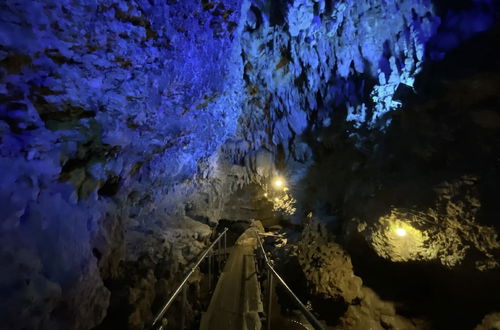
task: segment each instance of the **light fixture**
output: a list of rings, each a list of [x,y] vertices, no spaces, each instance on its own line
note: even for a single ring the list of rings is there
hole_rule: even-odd
[[[407,235],[407,231],[403,228],[397,228],[395,231],[396,235],[401,236],[399,237],[403,237]]]
[[[283,187],[285,184],[284,180],[282,178],[278,177],[274,179],[273,184],[273,185],[275,189],[279,189],[283,188]]]

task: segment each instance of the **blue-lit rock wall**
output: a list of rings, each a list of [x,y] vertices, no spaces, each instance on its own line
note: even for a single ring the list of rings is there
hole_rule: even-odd
[[[442,60],[446,54],[468,39],[490,28],[498,15],[493,2],[488,0],[464,2],[403,0],[399,1],[309,1],[279,2],[253,1],[248,11],[241,13],[246,21],[241,36],[246,98],[238,132],[239,142],[233,145],[235,155],[247,155],[246,150],[257,152],[268,150],[283,159],[276,169],[288,177],[292,186],[302,178],[313,161],[312,139],[327,146],[332,142],[324,138],[323,131],[336,131],[337,135],[347,134],[359,147],[370,131],[384,131],[390,126],[393,113],[403,110],[405,100],[416,95],[415,80],[426,63]],[[298,204],[299,219],[302,211]]]
[[[445,53],[473,34],[487,29],[493,22],[487,11],[492,1],[474,1],[475,10],[439,12],[430,0],[379,1],[375,0],[352,1],[308,0],[273,1],[143,0],[128,1],[8,0],[0,5],[0,264],[0,319],[7,328],[88,329],[100,323],[105,316],[111,296],[102,279],[120,278],[120,262],[138,260],[146,254],[152,260],[149,274],[137,276],[139,285],[130,284],[129,306],[134,306],[128,321],[130,328],[140,328],[151,319],[151,303],[159,287],[166,293],[180,267],[200,251],[211,230],[203,222],[216,221],[229,192],[253,180],[259,182],[273,173],[277,152],[282,149],[290,169],[304,174],[313,154],[302,135],[347,120],[349,133],[387,127],[391,120],[385,115],[400,105],[394,96],[400,83],[411,86],[426,59],[440,60]],[[159,275],[151,270],[157,261],[168,258],[171,268]]]
[[[423,62],[426,42],[433,36],[440,21],[433,11],[431,1],[347,1],[335,2],[323,1],[298,1],[278,7],[254,3],[247,15],[247,25],[242,37],[245,65],[246,80],[252,102],[248,106],[251,110],[244,112],[250,115],[248,127],[253,135],[251,140],[271,144],[284,144],[287,152],[289,141],[313,126],[330,126],[335,112],[345,111],[347,120],[354,122],[354,126],[366,125],[373,127],[381,116],[398,105],[393,100],[393,95],[400,82],[412,86],[414,77],[419,71]],[[267,117],[264,128],[261,119]],[[262,115],[255,121],[255,113]]]
[[[242,36],[242,43],[247,97],[249,101],[245,105],[241,135],[256,146],[264,145],[271,149],[282,143],[285,152],[295,158],[299,158],[294,149],[302,150],[299,137],[302,133],[329,126],[334,122],[350,121],[353,134],[362,128],[383,129],[390,124],[389,111],[401,108],[401,98],[397,90],[411,89],[425,61],[442,59],[444,54],[475,34],[484,31],[492,25],[495,16],[491,1],[474,1],[465,9],[448,10],[446,6],[438,8],[432,1],[422,0],[381,1],[373,0],[356,1],[298,0],[281,3],[254,1],[246,14],[246,24]]]
[[[0,7],[0,206],[1,211],[0,236],[0,311],[1,327],[33,329],[87,329],[98,324],[106,313],[109,297],[98,270],[98,263],[105,275],[112,277],[120,260],[137,258],[140,253],[152,248],[160,258],[169,243],[168,223],[183,217],[183,201],[196,190],[202,190],[208,174],[199,170],[213,167],[216,160],[208,161],[227,136],[235,131],[241,107],[242,76],[239,52],[239,0],[205,4],[194,1],[30,1],[4,1]]]

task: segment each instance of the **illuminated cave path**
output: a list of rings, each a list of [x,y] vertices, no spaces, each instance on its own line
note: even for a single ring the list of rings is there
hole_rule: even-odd
[[[209,330],[213,329],[230,330],[261,329],[261,323],[259,313],[263,312],[263,307],[259,282],[257,276],[255,264],[255,250],[257,247],[257,241],[255,235],[254,230],[263,231],[262,225],[258,222],[254,222],[238,239],[232,249],[222,273],[221,273],[207,311],[202,316],[200,330]]]

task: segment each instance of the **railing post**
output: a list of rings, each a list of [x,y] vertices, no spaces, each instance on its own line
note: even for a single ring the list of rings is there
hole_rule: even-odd
[[[204,250],[202,254],[193,265],[190,270],[185,276],[180,284],[176,288],[163,305],[160,311],[155,316],[151,325],[152,328],[159,329],[157,328],[163,329],[166,327],[167,321],[164,317],[166,312],[169,308],[174,302],[178,296],[183,290],[189,279],[198,268],[203,261],[208,257],[209,277],[209,290],[211,290],[212,272],[211,258],[213,253],[213,249],[216,243],[221,240],[223,235],[225,239],[226,237],[227,227],[225,231],[219,235],[216,239],[216,241],[212,242],[208,248]]]
[[[186,326],[185,321],[186,323],[186,314],[187,296],[187,285],[189,284],[187,284],[183,287],[182,296],[182,300],[181,319],[181,329],[184,330]]]
[[[271,328],[271,319],[272,305],[272,301],[273,281],[273,275],[270,269],[268,269],[268,299],[267,322],[267,330],[270,330]]]
[[[227,227],[226,230],[224,233],[224,254],[226,258],[227,256]]]
[[[210,251],[208,258],[208,279],[209,283],[208,284],[209,291],[211,290],[212,280],[212,271],[211,267],[212,263],[212,256]]]
[[[267,316],[267,330],[270,330],[271,324],[271,320],[273,288],[273,283],[275,277],[278,283],[285,288],[288,293],[293,299],[296,303],[299,309],[309,322],[315,330],[324,330],[324,327],[299,299],[281,277],[274,269],[271,265],[265,251],[259,236],[257,232],[256,233],[257,241],[261,251],[261,255],[263,256],[265,265],[268,271],[267,272],[268,289],[267,290],[268,295]]]
[[[218,249],[217,258],[218,272],[220,275],[221,271],[221,257],[222,253],[221,244],[221,240],[219,240],[218,243]]]

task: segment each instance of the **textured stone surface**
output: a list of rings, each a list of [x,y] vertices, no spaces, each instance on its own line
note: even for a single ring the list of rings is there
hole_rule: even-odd
[[[315,163],[310,167],[301,183],[301,192],[295,196],[303,212],[301,221],[306,222],[306,213],[312,212],[314,218],[323,222],[336,236],[336,240],[350,255],[355,274],[385,300],[393,301],[404,316],[415,315],[430,322],[429,327],[440,329],[469,329],[475,327],[485,315],[498,310],[500,286],[498,280],[499,245],[498,204],[498,185],[499,133],[493,114],[498,114],[499,65],[496,53],[488,45],[499,37],[498,26],[495,30],[476,38],[448,55],[443,62],[427,66],[414,84],[418,94],[400,111],[391,113],[392,122],[385,132],[365,131],[356,138],[343,133],[348,125],[339,123],[314,135],[310,146],[314,153]],[[406,229],[406,237],[397,236],[397,228]]]
[[[428,328],[428,325],[419,320],[411,321],[397,314],[393,303],[381,300],[373,290],[364,286],[361,291],[360,299],[360,303],[356,305],[350,305],[346,313],[341,317],[339,328],[352,330],[357,329],[371,329],[375,330],[390,329],[424,329]]]
[[[301,238],[296,247],[296,255],[312,292],[312,296],[321,297],[324,304],[330,299],[345,302],[348,310],[339,319],[338,329],[421,329],[426,327],[422,320],[410,320],[398,314],[394,302],[382,300],[372,289],[363,285],[361,278],[355,275],[352,263],[348,254],[339,244],[335,243],[332,236],[322,224],[314,222],[304,228]],[[321,315],[324,319],[329,319],[330,315]]]
[[[325,207],[323,196],[332,196],[329,175],[334,169],[339,176],[352,172],[343,182],[332,180],[348,211],[354,202],[366,206],[347,216],[376,225],[362,213],[372,211],[368,197],[381,191],[380,168],[365,166],[363,154],[374,154],[374,164],[391,158],[391,151],[378,129],[387,129],[387,139],[397,140],[387,126],[406,89],[409,94],[425,59],[442,59],[447,52],[492,25],[495,12],[491,1],[475,1],[467,8],[441,8],[426,0],[378,1],[374,0],[352,1],[306,0],[284,1],[105,0],[87,1],[24,0],[3,2],[0,8],[0,267],[5,270],[0,276],[0,319],[7,328],[88,329],[101,323],[101,327],[141,329],[152,318],[152,309],[178,280],[179,272],[205,246],[211,231],[207,224],[214,224],[220,217],[231,193],[251,183],[264,186],[278,171],[288,175],[292,196],[301,202],[297,207],[298,219],[312,210],[334,220],[340,216],[338,200]],[[493,97],[498,94],[494,76],[483,75],[469,88],[468,80],[451,90],[454,96],[427,103],[422,114],[402,118],[416,126],[403,125],[403,130],[417,133],[404,142],[418,163],[434,164],[439,153],[460,134],[458,121],[430,113],[437,108],[477,106],[473,93]],[[474,202],[475,192],[467,193],[465,202],[452,199],[431,206],[440,215],[445,207],[447,216],[437,215],[431,219],[448,221],[453,232],[466,237],[437,258],[447,265],[458,264],[469,245],[480,251],[477,268],[495,268],[496,238],[491,230],[474,222],[487,218]],[[496,149],[483,142],[494,141],[499,124],[497,110],[486,107],[465,112],[467,120],[482,131],[465,130],[493,165]],[[350,138],[349,162],[321,163],[321,154],[346,137]],[[323,263],[350,267],[349,258],[337,245],[325,241]],[[313,175],[318,168],[321,185],[313,191],[298,189],[299,179]],[[477,179],[481,197],[498,176],[492,174]],[[456,185],[457,177],[433,180],[432,189],[442,184]],[[454,150],[447,161],[459,165],[462,160]],[[350,272],[335,275],[351,284]],[[354,284],[349,286],[348,300],[357,295]],[[396,175],[383,183],[388,187],[402,177]],[[491,200],[480,205],[491,212]],[[391,216],[386,209],[375,218]]]
[[[354,275],[351,260],[347,253],[337,244],[328,240],[328,236],[324,227],[314,224],[305,228],[298,246],[297,256],[305,275],[313,289],[314,294],[323,295],[330,298],[338,298],[343,299],[349,303],[360,296],[360,292],[362,284],[362,280],[358,277]]]
[[[465,176],[452,183],[445,182],[436,188],[437,195],[436,206],[425,211],[416,212],[409,210],[392,209],[390,215],[384,216],[379,219],[377,226],[366,233],[378,254],[393,261],[430,260],[438,259],[442,264],[450,267],[460,265],[470,250],[475,250],[483,256],[476,256],[476,267],[481,270],[498,268],[499,264],[495,254],[500,248],[500,243],[496,229],[492,227],[479,224],[476,219],[481,205],[477,190],[477,178]],[[396,232],[400,227],[407,232],[404,237],[399,237]]]
[[[387,111],[397,106],[391,100],[398,83],[413,85],[414,75],[419,71],[423,60],[425,43],[433,34],[440,21],[433,13],[431,2],[402,1],[380,4],[376,1],[309,1],[305,0],[279,5],[272,5],[265,2],[252,4],[247,17],[248,22],[242,36],[242,42],[246,81],[249,102],[243,118],[249,123],[241,128],[245,130],[243,135],[253,143],[270,145],[283,143],[286,153],[293,138],[312,126],[328,126],[334,116],[333,109],[338,112],[347,111],[347,119],[359,126],[365,123],[372,125]],[[365,105],[365,99],[371,95],[375,105]],[[256,15],[258,24],[254,23]],[[372,80],[379,81],[373,85]]]
[[[2,77],[0,84],[0,171],[5,174],[0,182],[2,244],[0,250],[2,268],[11,269],[2,278],[1,320],[8,328],[87,329],[100,323],[105,315],[110,296],[102,281],[121,277],[120,261],[136,260],[146,252],[158,259],[169,256],[177,260],[191,259],[202,247],[208,230],[185,225],[177,235],[169,223],[184,218],[184,200],[200,200],[209,218],[217,214],[216,189],[208,179],[213,176],[217,157],[210,159],[225,139],[235,130],[241,107],[242,77],[238,38],[240,1],[227,1],[208,6],[192,1],[78,1],[23,1],[4,3],[0,10],[0,69]],[[148,301],[133,291],[148,292],[154,289],[154,275],[144,274],[148,284],[137,280],[137,289],[132,289],[130,305],[139,307],[131,314],[133,328],[140,328]],[[174,247],[185,236],[192,248],[185,252]],[[194,247],[192,240],[203,242]]]
[[[500,329],[500,313],[493,313],[485,316],[481,323],[476,328],[475,326],[475,330],[487,330],[485,329],[491,330],[495,330]]]

